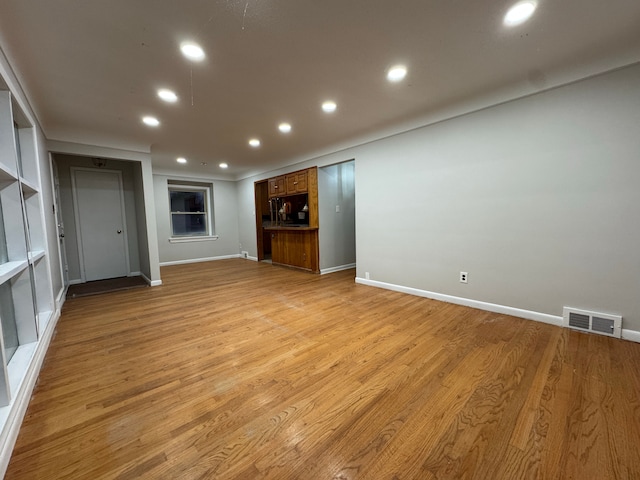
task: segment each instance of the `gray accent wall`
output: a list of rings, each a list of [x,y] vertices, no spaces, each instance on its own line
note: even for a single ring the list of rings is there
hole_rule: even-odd
[[[68,273],[70,282],[79,281],[81,277],[80,266],[80,254],[77,239],[77,229],[75,220],[71,176],[71,167],[95,168],[91,158],[80,156],[61,154],[55,154],[54,159],[58,167],[60,190],[60,201],[65,230],[65,247],[68,265]],[[122,172],[129,257],[129,268],[132,273],[141,272],[138,235],[139,225],[146,229],[144,217],[139,222],[137,213],[136,196],[136,191],[140,190],[141,186],[136,186],[136,177],[134,177],[134,167],[140,169],[136,162],[107,159],[107,163],[104,168],[108,170],[117,170]]]

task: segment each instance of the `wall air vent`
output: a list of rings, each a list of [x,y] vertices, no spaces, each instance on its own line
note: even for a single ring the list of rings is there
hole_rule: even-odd
[[[564,307],[563,312],[563,325],[572,329],[595,333],[614,337],[621,338],[621,329],[622,317],[618,315],[605,314],[587,311],[568,307]]]

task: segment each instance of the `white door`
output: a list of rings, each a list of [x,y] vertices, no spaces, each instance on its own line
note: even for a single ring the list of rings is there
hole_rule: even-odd
[[[74,197],[81,269],[84,281],[89,281],[128,276],[128,254],[125,227],[124,202],[121,172],[105,170],[74,168],[72,178],[74,182]]]

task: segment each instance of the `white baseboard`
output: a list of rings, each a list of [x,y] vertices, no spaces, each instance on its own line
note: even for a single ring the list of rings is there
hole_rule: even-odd
[[[459,297],[453,296],[402,286],[376,281],[363,279],[356,276],[356,283],[400,292],[432,299],[479,309],[518,317],[537,321],[558,326],[562,326],[562,316],[555,316],[533,311],[525,310],[507,306],[495,304]]]
[[[142,272],[138,271],[134,272],[130,272],[127,276],[130,277],[138,276],[142,276]]]
[[[627,340],[635,342],[640,343],[640,332],[634,330],[622,329],[621,336],[621,338]]]
[[[146,283],[148,283],[151,287],[158,286],[162,285],[162,280],[157,280],[153,281],[147,277],[144,273],[140,272],[140,274],[139,275],[144,279]]]
[[[34,388],[44,359],[60,316],[60,310],[56,310],[52,315],[39,341],[23,379],[18,388],[13,394],[10,404],[0,410],[8,409],[3,415],[5,421],[1,427],[0,436],[0,478],[3,478],[9,463],[16,440]]]
[[[356,263],[349,263],[351,264],[347,264],[334,267],[330,267],[325,269],[321,269],[320,272],[321,275],[332,273],[345,270],[351,269],[356,267]]]
[[[214,257],[199,258],[182,260],[165,262],[160,262],[160,266],[167,266],[185,264],[197,263],[204,262],[221,260],[237,258],[241,258],[240,254],[235,254],[231,255],[227,255]]]
[[[247,256],[246,259],[257,262],[259,258],[251,256]]]
[[[60,312],[64,303],[66,299],[66,295],[68,288],[68,286],[63,286],[65,287],[61,288],[55,300],[55,310],[59,311]]]
[[[79,284],[84,283],[82,279],[72,279],[74,280],[69,280],[69,285],[75,285]]]

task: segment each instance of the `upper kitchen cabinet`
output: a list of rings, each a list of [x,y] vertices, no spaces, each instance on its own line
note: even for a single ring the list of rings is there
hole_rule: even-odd
[[[281,196],[286,194],[286,189],[285,176],[277,176],[279,177],[270,178],[268,181],[268,189],[269,197],[276,197]]]
[[[308,173],[306,169],[301,171],[295,172],[285,175],[286,191],[287,195],[290,195],[302,193],[307,193],[308,185]]]
[[[309,184],[309,173],[311,169],[305,169],[276,177],[268,178],[268,190],[269,198],[303,194],[308,192]]]

